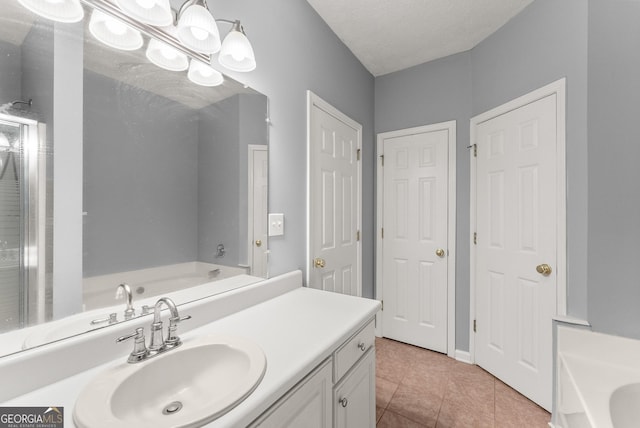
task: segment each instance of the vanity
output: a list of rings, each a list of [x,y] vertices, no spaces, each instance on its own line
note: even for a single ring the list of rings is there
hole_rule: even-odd
[[[263,350],[266,362],[264,374],[257,386],[246,398],[226,413],[202,426],[213,427],[278,427],[289,426],[320,427],[375,426],[375,355],[374,318],[380,307],[380,302],[302,287],[302,273],[298,271],[179,306],[180,315],[193,317],[180,323],[179,333],[185,348],[204,337],[217,335],[233,337],[253,343]],[[72,416],[74,407],[83,389],[105,370],[127,369],[127,356],[131,351],[130,343],[116,344],[115,339],[139,327],[148,328],[152,314],[128,322],[5,357],[0,362],[0,372],[4,385],[12,385],[1,392],[2,406],[64,406],[65,427],[77,427]],[[165,425],[155,419],[149,426],[173,426],[170,414]],[[140,394],[155,393],[140,384]]]

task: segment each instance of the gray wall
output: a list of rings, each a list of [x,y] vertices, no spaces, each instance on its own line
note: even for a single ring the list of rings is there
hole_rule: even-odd
[[[238,236],[238,241],[241,245],[239,251],[239,263],[248,264],[249,257],[248,252],[248,246],[243,244],[248,242],[248,202],[248,168],[249,164],[248,159],[249,154],[248,149],[249,145],[268,145],[268,126],[265,119],[268,109],[267,103],[268,101],[267,97],[261,94],[239,94],[239,156],[238,171],[239,181],[238,192],[239,196],[238,205],[238,214],[240,226]],[[264,221],[266,225],[267,220],[265,217]]]
[[[537,0],[498,31],[472,50],[473,116],[478,114],[563,77],[567,79],[566,151],[567,193],[567,270],[568,314],[585,319],[587,315],[587,182],[587,47],[588,3],[582,0]]]
[[[285,237],[269,238],[269,269],[271,276],[300,268],[306,271],[306,158],[306,90],[311,90],[363,126],[363,295],[373,297],[374,247],[373,199],[374,191],[374,156],[375,148],[373,131],[374,79],[315,12],[306,1],[293,0],[263,1],[240,0],[236,1],[211,0],[207,2],[217,17],[240,18],[254,47],[258,65],[254,72],[243,74],[230,74],[269,97],[271,124],[269,149],[270,171],[269,210],[285,213]]]
[[[375,86],[376,106],[375,113],[375,131],[378,133],[453,120],[457,120],[456,133],[457,139],[456,162],[457,209],[456,222],[456,349],[468,349],[469,301],[469,162],[467,145],[469,145],[469,120],[471,116],[471,54],[466,52],[420,65],[398,72],[376,78]]]
[[[587,158],[586,143],[587,103],[587,26],[588,4],[581,0],[537,0],[499,30],[470,51],[376,78],[376,132],[380,132],[454,119],[458,120],[457,182],[456,327],[456,349],[467,350],[469,341],[469,155],[465,148],[469,143],[469,119],[474,116],[563,77],[567,77],[567,158],[568,272],[568,296],[569,314],[585,319],[587,312],[587,239]]]
[[[239,261],[238,233],[240,225],[238,216],[239,194],[238,172],[239,156],[239,96],[234,96],[200,110],[199,117],[198,181],[199,185],[198,192],[198,260],[228,265],[237,265]],[[227,250],[223,259],[214,258],[217,244],[223,244]],[[224,182],[223,186],[212,184]]]
[[[265,118],[267,98],[261,94],[238,94],[200,110],[199,115],[198,184],[198,260],[230,266],[248,263],[247,251],[248,195],[248,144],[266,145],[268,141]],[[224,244],[226,251],[224,258],[215,258],[217,244]]]
[[[0,106],[21,98],[21,70],[22,66],[21,51],[20,47],[4,41],[0,41],[0,58],[3,58],[0,62]]]
[[[197,178],[198,134],[197,113],[175,102],[85,70],[84,75],[84,180],[83,199],[85,216],[83,242],[83,265],[84,277],[94,275],[196,260],[197,254]]]
[[[47,143],[51,146],[53,142],[54,88],[54,38],[53,23],[45,20],[36,20],[22,44],[22,69],[21,94],[19,98],[24,101],[33,100],[31,111],[37,113],[39,120],[47,124]]]
[[[595,330],[620,335],[640,338],[640,282],[637,270],[640,253],[640,147],[637,126],[640,110],[640,4],[636,1],[606,0],[589,0],[589,106],[588,119],[589,183],[588,274],[588,318]]]

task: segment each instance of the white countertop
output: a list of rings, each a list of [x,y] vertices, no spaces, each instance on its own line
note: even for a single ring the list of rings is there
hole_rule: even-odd
[[[253,341],[262,347],[267,359],[267,368],[264,377],[254,392],[234,409],[206,426],[215,427],[245,426],[254,420],[314,368],[328,357],[346,340],[375,316],[380,306],[379,301],[358,298],[306,288],[298,288],[215,321],[181,335],[184,343],[206,334],[237,335]],[[2,406],[62,406],[65,411],[65,427],[75,427],[72,416],[74,404],[79,393],[91,379],[106,368],[125,363],[125,358],[119,357],[117,359],[5,402]],[[85,358],[92,358],[90,351]],[[189,315],[184,310],[180,315]],[[55,363],[50,367],[55,370]]]

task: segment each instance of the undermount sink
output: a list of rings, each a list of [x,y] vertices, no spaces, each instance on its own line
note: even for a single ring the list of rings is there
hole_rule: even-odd
[[[640,383],[632,383],[617,388],[611,395],[609,404],[610,408],[610,414],[614,428],[633,428],[637,427],[640,420]]]
[[[189,342],[147,361],[135,364],[124,363],[111,368],[100,374],[88,384],[80,394],[74,409],[74,422],[81,428],[119,427],[194,427],[201,426],[225,414],[251,394],[260,382],[266,369],[266,358],[261,348],[256,344],[237,337],[211,336]]]

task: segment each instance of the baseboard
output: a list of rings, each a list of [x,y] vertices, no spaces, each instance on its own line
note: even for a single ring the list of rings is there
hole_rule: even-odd
[[[463,362],[468,364],[472,364],[471,360],[471,356],[469,352],[456,349],[455,352],[455,356],[454,358],[458,361]]]

